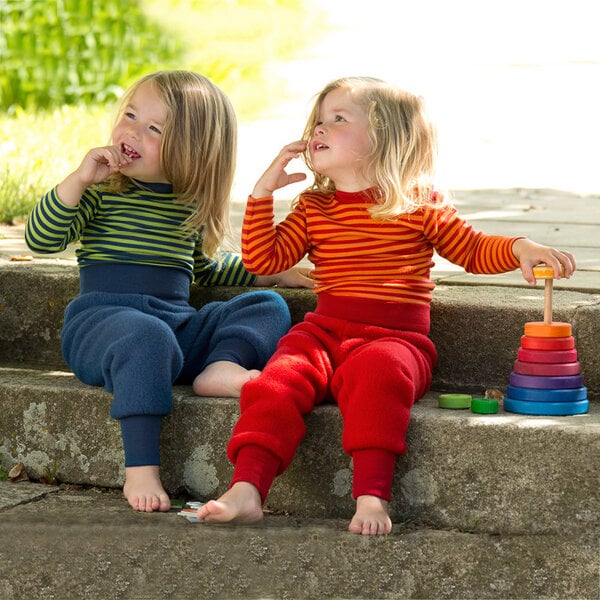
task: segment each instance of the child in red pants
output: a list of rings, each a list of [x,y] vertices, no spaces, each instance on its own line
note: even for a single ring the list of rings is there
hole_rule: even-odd
[[[324,400],[335,399],[344,420],[342,447],[353,459],[353,494],[357,507],[348,529],[355,534],[387,535],[393,527],[388,513],[396,457],[406,452],[405,436],[413,403],[428,390],[437,351],[428,337],[431,294],[434,285],[430,278],[433,251],[473,273],[501,273],[521,267],[525,279],[535,285],[532,267],[542,261],[569,278],[576,267],[573,255],[522,238],[494,236],[475,231],[433,187],[436,138],[420,98],[373,78],[346,78],[332,82],[318,95],[302,140],[286,145],[257,183],[248,202],[242,232],[242,253],[245,266],[252,272],[264,275],[288,269],[307,254],[312,264],[318,306],[284,336],[260,376],[244,384],[240,400],[241,413],[228,446],[228,456],[235,466],[230,488],[220,499],[210,501],[197,511],[205,522],[253,522],[262,519],[262,507],[274,478],[286,469],[305,433],[303,416]],[[302,173],[287,174],[286,165],[302,153],[315,177],[314,184],[297,199],[289,215],[280,224],[274,225],[273,191],[305,177]]]

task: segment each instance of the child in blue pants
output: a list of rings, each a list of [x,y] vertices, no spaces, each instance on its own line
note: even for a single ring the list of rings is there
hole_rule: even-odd
[[[223,362],[240,367],[241,372],[261,369],[275,349],[278,340],[290,327],[288,307],[278,294],[270,291],[259,291],[242,294],[226,302],[212,302],[197,310],[189,305],[189,279],[185,273],[174,271],[166,279],[168,287],[161,290],[157,282],[165,283],[165,277],[159,278],[161,267],[147,267],[140,273],[140,268],[125,266],[118,270],[129,277],[108,283],[106,272],[116,267],[109,265],[82,269],[80,295],[69,304],[66,310],[62,335],[62,351],[66,362],[81,381],[90,385],[101,386],[114,395],[110,416],[120,421],[125,451],[125,468],[160,464],[158,449],[162,417],[170,413],[172,406],[172,387],[173,383],[190,384],[206,367]],[[215,394],[205,395],[239,396],[239,387],[233,374],[223,382],[223,389],[214,389]]]
[[[124,96],[112,134],[112,145],[90,149],[77,169],[41,198],[28,219],[25,235],[29,248],[40,253],[62,252],[70,242],[79,242],[77,257],[80,274],[80,294],[67,306],[62,334],[62,351],[67,364],[84,383],[103,387],[115,396],[110,415],[120,421],[125,454],[124,494],[133,509],[145,512],[170,510],[170,501],[159,477],[159,440],[162,417],[171,411],[171,390],[173,383],[191,383],[197,395],[239,397],[242,385],[257,376],[290,324],[289,308],[278,294],[267,290],[246,293],[227,301],[210,303],[197,310],[189,304],[189,285],[290,286],[313,286],[306,269],[294,269],[272,276],[256,276],[246,271],[238,254],[219,251],[228,229],[228,210],[236,157],[236,118],[230,103],[222,91],[206,78],[190,71],[162,71],[142,77]]]

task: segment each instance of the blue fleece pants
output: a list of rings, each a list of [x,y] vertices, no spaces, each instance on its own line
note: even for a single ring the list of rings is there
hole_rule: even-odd
[[[189,277],[171,273],[167,286],[156,285],[150,274],[162,275],[165,269],[149,267],[140,278],[134,268],[120,279],[97,276],[102,270],[81,270],[87,274],[81,278],[80,295],[67,305],[62,333],[62,353],[68,365],[82,382],[103,388],[114,395],[110,415],[120,421],[124,445],[126,466],[159,465],[159,442],[162,417],[172,410],[172,384],[190,384],[198,373],[211,363],[222,360],[232,361],[249,369],[261,369],[274,351],[278,341],[290,326],[290,315],[287,305],[279,295],[270,291],[245,292],[225,302],[212,302],[197,310],[189,304]]]

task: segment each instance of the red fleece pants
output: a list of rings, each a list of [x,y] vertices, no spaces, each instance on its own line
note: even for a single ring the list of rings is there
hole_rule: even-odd
[[[330,314],[337,303],[328,301],[326,313],[308,313],[303,322],[296,325],[281,339],[277,349],[260,376],[244,385],[240,400],[241,413],[227,448],[228,457],[235,466],[232,482],[245,481],[257,486],[264,502],[275,476],[282,473],[290,463],[306,431],[303,417],[321,402],[335,400],[343,418],[342,448],[353,458],[353,498],[367,494],[390,500],[396,457],[406,452],[406,436],[412,404],[428,390],[431,380],[431,372],[437,357],[434,345],[424,332],[409,331],[345,320]],[[365,306],[379,305],[385,307],[383,303],[368,301]],[[340,304],[340,313],[349,312]]]

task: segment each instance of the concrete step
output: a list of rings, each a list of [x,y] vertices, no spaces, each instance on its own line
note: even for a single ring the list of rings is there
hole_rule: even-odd
[[[600,364],[598,360],[600,295],[583,291],[555,291],[554,319],[571,322],[592,406],[589,414],[571,417],[530,417],[503,412],[486,416],[437,408],[438,391],[482,392],[490,386],[505,391],[525,322],[542,319],[543,291],[516,285],[438,285],[434,295],[431,335],[440,352],[432,392],[415,405],[408,434],[409,453],[398,461],[391,508],[395,528],[389,537],[367,538],[345,532],[355,506],[350,494],[352,463],[340,448],[341,422],[337,407],[326,404],[307,417],[308,433],[289,469],[276,482],[268,499],[266,521],[253,527],[212,527],[190,523],[175,514],[139,514],[129,509],[119,489],[123,481],[123,452],[118,424],[109,418],[111,395],[80,383],[67,369],[59,353],[59,334],[65,305],[77,292],[77,270],[71,265],[14,264],[0,265],[0,459],[4,470],[21,460],[34,481],[55,464],[61,486],[0,482],[0,527],[7,544],[0,544],[0,598],[120,598],[414,598],[597,598],[600,563]],[[239,409],[236,399],[197,398],[187,386],[174,387],[174,412],[165,419],[161,444],[162,478],[173,497],[205,500],[225,491],[232,471],[224,450]],[[310,291],[281,289],[296,322],[315,305]],[[197,306],[246,291],[242,288],[194,289],[191,302]]]
[[[130,600],[309,599],[419,599],[432,598],[507,599],[512,598],[585,599],[598,598],[598,539],[596,533],[524,534],[492,534],[441,529],[417,523],[397,524],[389,537],[366,537],[347,534],[345,521],[295,518],[269,514],[260,525],[242,527],[193,524],[173,513],[145,514],[131,512],[119,495],[97,490],[56,489],[37,484],[0,482],[0,498],[9,495],[14,499],[10,506],[0,507],[2,538],[0,549],[0,598],[14,600]]]
[[[514,535],[579,533],[600,528],[600,405],[593,403],[589,414],[569,417],[531,417],[503,412],[493,415],[477,415],[461,410],[439,409],[436,392],[431,392],[414,406],[408,434],[408,454],[398,461],[393,492],[392,517],[394,521],[424,520],[436,527]],[[80,383],[70,372],[4,365],[0,367],[0,451],[5,469],[20,461],[26,465],[31,478],[38,479],[46,468],[58,463],[58,479],[63,482],[119,488],[123,482],[123,456],[119,424],[109,418],[110,394]],[[224,451],[239,410],[236,399],[199,398],[186,386],[174,387],[174,412],[164,420],[161,443],[162,477],[168,491],[204,500],[226,491],[232,470]],[[306,418],[308,432],[290,468],[275,483],[266,503],[269,509],[302,518],[351,518],[355,506],[351,494],[352,461],[341,451],[341,419],[336,405],[322,405]]]
[[[505,390],[511,372],[526,322],[543,320],[543,285],[533,289],[520,285],[438,285],[434,292],[431,314],[431,336],[439,351],[439,360],[434,372],[433,388],[443,390],[482,394],[488,386]],[[16,263],[0,264],[0,363],[22,361],[65,367],[60,352],[60,329],[65,306],[78,292],[78,269],[72,265]],[[553,295],[554,320],[571,322],[576,340],[576,345],[590,400],[600,402],[600,361],[598,351],[600,344],[600,293],[558,290]],[[278,289],[288,303],[294,322],[301,320],[304,314],[315,307],[315,295],[307,289]],[[246,288],[217,287],[193,289],[191,299],[193,305],[200,306],[209,301],[226,299],[247,290]]]

